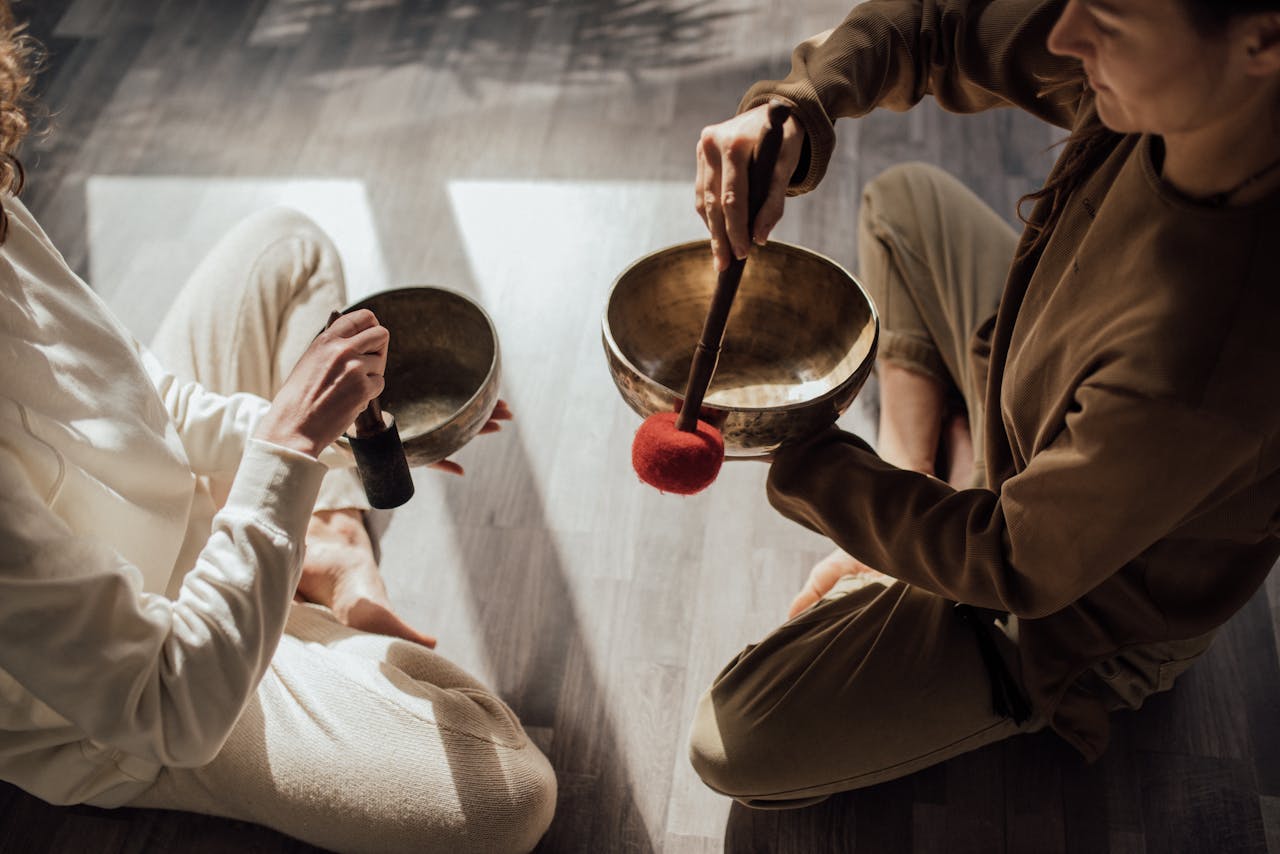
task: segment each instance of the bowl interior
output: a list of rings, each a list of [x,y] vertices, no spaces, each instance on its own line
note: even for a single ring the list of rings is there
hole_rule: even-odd
[[[752,249],[728,323],[718,366],[704,402],[725,409],[766,409],[799,405],[823,396],[849,378],[868,356],[875,340],[875,321],[871,303],[853,277],[831,260],[795,246],[774,242]],[[670,248],[642,258],[617,279],[606,314],[609,331],[620,354],[639,372],[677,396],[682,395],[690,365],[717,278],[711,266],[706,240]]]
[[[435,287],[412,287],[377,293],[347,309],[370,308],[391,334],[386,373],[386,387],[380,399],[382,408],[394,415],[400,435],[406,441],[429,433],[449,423],[490,380],[496,365],[497,348],[495,332],[486,314],[466,297]]]

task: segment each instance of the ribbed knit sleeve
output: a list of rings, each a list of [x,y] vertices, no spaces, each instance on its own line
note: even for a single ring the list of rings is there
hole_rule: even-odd
[[[792,195],[813,190],[824,176],[835,143],[834,120],[862,116],[879,106],[902,112],[930,94],[948,111],[975,112],[999,106],[1017,106],[1065,128],[1072,124],[1077,96],[1041,96],[1047,83],[1079,67],[1071,60],[1049,54],[1045,42],[1064,4],[1063,0],[870,0],[857,6],[838,27],[801,43],[793,52],[791,73],[782,81],[762,81],[751,88],[740,104],[740,112],[779,97],[791,103],[806,134],[809,155],[807,173],[790,187]]]

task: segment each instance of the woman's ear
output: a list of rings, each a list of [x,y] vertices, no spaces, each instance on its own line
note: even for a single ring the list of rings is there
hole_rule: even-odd
[[[1250,73],[1260,76],[1269,76],[1280,71],[1280,11],[1250,15],[1243,23],[1244,28],[1242,42],[1247,53],[1246,68]]]

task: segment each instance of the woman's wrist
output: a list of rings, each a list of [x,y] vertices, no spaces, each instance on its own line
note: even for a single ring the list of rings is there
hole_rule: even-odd
[[[269,413],[259,425],[252,438],[254,438],[301,453],[313,459],[318,459],[320,454],[327,445],[321,445],[311,438],[304,435],[299,431],[288,429],[274,421]]]

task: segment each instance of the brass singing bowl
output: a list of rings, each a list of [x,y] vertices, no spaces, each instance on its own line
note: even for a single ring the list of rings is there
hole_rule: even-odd
[[[458,450],[478,434],[493,411],[499,396],[500,356],[497,334],[489,316],[478,305],[463,295],[439,287],[415,286],[380,292],[350,306],[346,311],[369,308],[390,332],[384,391],[380,397],[380,408],[394,416],[409,464],[414,467],[442,460]]]
[[[872,302],[858,281],[835,261],[797,246],[774,241],[752,248],[728,322],[717,367],[699,416],[721,429],[727,457],[746,458],[768,455],[785,444],[802,440],[831,425],[849,407],[871,371],[878,343],[879,319]],[[614,282],[603,317],[603,340],[611,375],[625,401],[641,416],[678,409],[716,281],[707,240],[676,245],[644,256],[622,272]]]

